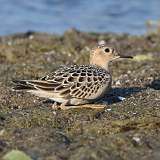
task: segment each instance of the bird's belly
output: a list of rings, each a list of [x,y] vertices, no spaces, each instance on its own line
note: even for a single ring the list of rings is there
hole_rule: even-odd
[[[56,102],[62,103],[66,101],[66,99],[62,97],[59,96],[59,94],[57,94],[50,92],[43,91],[39,90],[30,90],[32,91],[27,91],[35,95],[40,97],[47,98]]]

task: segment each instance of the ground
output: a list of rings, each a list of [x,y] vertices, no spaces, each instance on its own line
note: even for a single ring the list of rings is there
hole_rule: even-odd
[[[160,35],[153,34],[141,36],[132,36],[125,34],[119,35],[108,33],[109,34],[86,33],[80,32],[73,29],[66,31],[62,36],[40,33],[28,32],[24,34],[18,34],[2,37],[0,37],[0,132],[0,158],[13,149],[21,150],[34,160],[95,160],[99,159],[104,160],[118,160],[123,159],[131,160],[139,159],[148,160],[152,159],[156,160],[160,159],[160,64]],[[13,85],[11,79],[36,79],[56,69],[59,65],[68,64],[84,64],[88,63],[89,53],[90,49],[96,45],[100,40],[105,40],[107,44],[113,45],[118,48],[121,54],[134,56],[134,60],[125,60],[116,62],[111,64],[110,68],[113,78],[112,91],[104,97],[105,103],[91,104],[92,105],[102,105],[106,106],[105,110],[79,109],[66,110],[64,111],[60,110],[56,111],[52,110],[50,102],[24,92],[16,92],[11,89]],[[117,96],[126,97],[123,101],[118,100]]]

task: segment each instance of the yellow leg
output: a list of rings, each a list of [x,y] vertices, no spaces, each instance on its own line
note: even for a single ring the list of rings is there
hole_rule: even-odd
[[[101,105],[100,106],[88,105],[85,106],[82,106],[82,108],[86,108],[95,109],[104,109],[106,107]]]
[[[82,109],[86,108],[93,109],[103,109],[106,107],[104,106],[99,106],[87,105],[73,106],[65,106],[61,104],[59,107],[59,108],[63,110],[74,109]]]
[[[67,105],[68,103],[68,101],[65,102],[60,105],[57,105],[56,101],[52,106],[52,109],[55,110],[61,109],[61,110],[76,109],[82,109],[86,108],[93,109],[103,109],[106,107],[103,105],[81,105],[71,106]]]

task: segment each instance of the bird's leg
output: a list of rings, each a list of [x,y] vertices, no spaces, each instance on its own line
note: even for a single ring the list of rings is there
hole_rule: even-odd
[[[98,106],[90,105],[85,105],[87,106],[82,106],[82,108],[86,108],[95,109],[103,109],[107,106],[101,106],[103,105]]]
[[[106,107],[104,106],[100,106],[86,105],[72,106],[65,106],[61,104],[61,106],[59,108],[63,110],[74,109],[81,109],[85,108],[94,109],[103,109]]]
[[[66,101],[62,103],[60,104],[62,105],[57,105],[56,101],[52,106],[52,109],[56,110],[59,109],[63,110],[74,109],[81,109],[85,108],[94,109],[104,109],[105,107],[105,105],[69,105],[70,103],[70,101]]]

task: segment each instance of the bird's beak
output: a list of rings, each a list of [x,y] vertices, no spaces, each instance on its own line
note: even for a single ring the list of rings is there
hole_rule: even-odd
[[[131,58],[132,59],[134,57],[130,56],[126,56],[120,55],[119,58]]]
[[[118,55],[111,60],[111,61],[123,58],[128,58],[132,59],[133,57],[132,56],[128,56],[120,55],[118,53]]]

